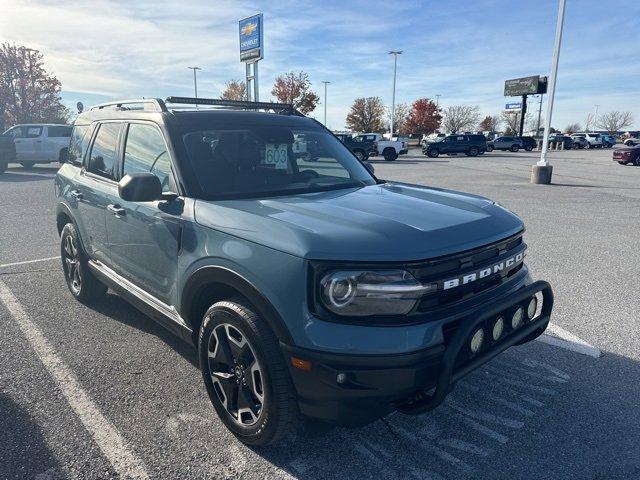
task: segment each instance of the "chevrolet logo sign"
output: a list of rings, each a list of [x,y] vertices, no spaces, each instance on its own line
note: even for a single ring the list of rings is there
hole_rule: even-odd
[[[242,35],[250,35],[255,31],[257,27],[257,23],[253,22],[255,23],[248,23],[242,27],[241,32]]]
[[[522,263],[524,256],[524,251],[514,256],[508,258],[492,265],[459,277],[448,279],[443,282],[443,290],[446,290],[462,286],[501,272],[504,270],[505,272]]]

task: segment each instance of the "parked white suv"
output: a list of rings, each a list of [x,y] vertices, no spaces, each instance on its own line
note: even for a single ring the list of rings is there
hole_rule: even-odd
[[[3,134],[13,138],[16,149],[16,161],[26,168],[32,167],[34,164],[43,163],[64,162],[69,145],[72,127],[68,125],[60,124],[25,124],[13,126]]]
[[[599,134],[595,133],[583,132],[572,134],[572,138],[577,137],[581,137],[586,139],[588,143],[588,148],[603,148],[603,143],[602,138]]]
[[[372,155],[382,155],[386,161],[391,161],[396,160],[399,155],[407,153],[408,149],[408,141],[399,139],[393,140],[386,140],[381,134],[375,133],[365,133],[366,137],[373,136],[374,138],[374,147],[375,149]]]

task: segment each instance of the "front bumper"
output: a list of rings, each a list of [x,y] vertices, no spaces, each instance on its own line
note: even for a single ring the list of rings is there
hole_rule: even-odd
[[[488,304],[447,324],[457,326],[444,343],[422,351],[395,355],[346,355],[319,352],[290,346],[282,345],[288,357],[293,357],[311,362],[311,370],[305,371],[294,367],[288,359],[291,375],[298,394],[300,410],[303,414],[341,425],[364,425],[396,410],[409,414],[419,414],[437,407],[460,379],[508,348],[532,340],[544,332],[549,322],[553,304],[553,293],[550,285],[543,281],[538,281],[493,304]],[[542,298],[540,313],[515,330],[507,331],[500,339],[485,346],[476,355],[471,356],[468,351],[468,339],[481,325],[488,334],[484,336],[490,338],[489,323],[502,314],[508,319],[517,306],[525,305],[534,294]]]

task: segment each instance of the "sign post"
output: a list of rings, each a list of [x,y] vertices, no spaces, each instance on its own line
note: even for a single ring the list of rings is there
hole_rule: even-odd
[[[259,101],[258,66],[258,61],[264,58],[263,14],[261,13],[239,20],[239,33],[240,61],[245,63],[246,69],[246,88],[248,101]]]

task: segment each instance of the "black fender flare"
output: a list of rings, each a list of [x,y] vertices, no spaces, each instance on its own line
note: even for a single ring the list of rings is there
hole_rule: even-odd
[[[233,288],[242,294],[257,310],[260,315],[266,322],[280,341],[289,345],[294,345],[291,335],[282,318],[270,301],[246,278],[234,271],[222,266],[203,266],[194,271],[184,284],[181,295],[180,312],[191,328],[195,326],[188,314],[197,300],[197,295],[201,288],[208,284],[217,283]]]

